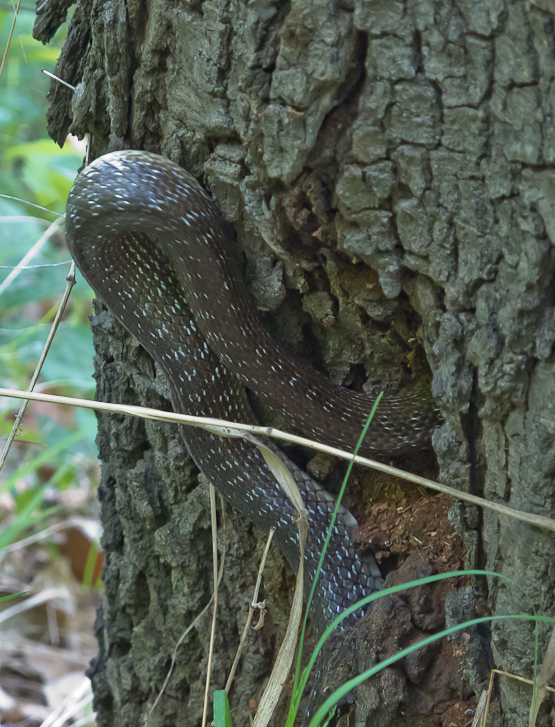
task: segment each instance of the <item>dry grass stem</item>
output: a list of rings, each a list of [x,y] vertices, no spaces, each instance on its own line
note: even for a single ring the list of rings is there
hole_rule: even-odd
[[[208,710],[211,671],[213,656],[217,613],[218,597],[218,560],[217,537],[216,491],[211,482],[209,487],[210,499],[211,523],[212,535],[213,575],[213,581],[214,585],[213,592],[213,614],[211,626],[210,640],[204,701],[202,723],[202,727],[206,727]]]
[[[77,406],[94,410],[127,415],[142,418],[201,427],[217,433],[221,436],[244,436],[245,432],[256,435],[270,437],[297,444],[347,460],[352,460],[356,463],[433,490],[441,492],[457,500],[461,500],[534,525],[555,531],[555,520],[544,516],[517,510],[501,504],[488,501],[476,496],[393,467],[358,455],[356,456],[337,448],[328,446],[269,427],[227,422],[222,420],[171,413],[145,407],[118,405],[60,396],[0,388],[0,396],[48,402],[64,405]]]
[[[523,677],[500,670],[494,669],[491,671],[489,684],[487,692],[483,692],[482,694],[472,726],[486,727],[487,717],[489,710],[494,680],[496,674],[505,676],[525,683],[530,685],[534,684],[533,680],[527,679]],[[481,710],[479,715],[477,715],[485,695],[487,696],[485,708]],[[548,652],[544,661],[545,664],[554,639],[553,633],[548,648]],[[537,713],[537,709],[533,719],[530,723],[530,727],[533,727]],[[555,693],[555,689],[546,686],[546,690]],[[532,709],[531,707],[530,719],[532,720]],[[539,682],[539,674],[538,679]]]
[[[2,77],[3,71],[11,43],[21,4],[21,0],[18,0],[17,8],[14,8],[14,17],[12,25],[6,46],[0,66],[0,78]]]
[[[63,701],[57,708],[53,710],[47,718],[42,723],[39,727],[62,727],[72,717],[80,713],[88,704],[92,702],[93,696],[89,679],[83,675],[83,681],[80,687],[67,697]],[[91,722],[94,720],[90,719],[87,721]]]
[[[214,592],[206,605],[198,615],[183,633],[177,642],[173,650],[171,664],[162,686],[146,718],[145,727],[149,721],[168,684],[176,662],[178,649],[186,637],[204,616],[210,607],[214,597]],[[222,554],[218,576],[218,587],[221,582],[223,574],[225,559],[225,525],[224,500],[220,495],[220,501],[222,512]]]
[[[486,707],[489,691],[484,690],[481,695],[475,713],[472,723],[471,727],[477,727],[481,722],[482,716]]]
[[[253,723],[252,727],[267,727],[273,715],[275,708],[283,690],[284,684],[289,674],[295,653],[299,629],[303,612],[304,572],[304,555],[308,531],[308,515],[301,496],[293,477],[283,462],[274,452],[264,445],[256,441],[256,443],[277,480],[285,491],[299,515],[296,521],[299,534],[299,542],[300,558],[292,607],[286,633],[276,660],[268,683],[260,701]]]
[[[534,727],[539,709],[546,695],[547,690],[550,689],[547,685],[547,681],[555,674],[555,627],[552,631],[548,644],[545,656],[536,679],[536,689],[535,698],[532,703],[529,718],[529,727]]]
[[[225,688],[226,693],[229,693],[242,652],[243,648],[254,613],[255,609],[258,608],[258,596],[265,564],[274,533],[275,529],[271,528],[269,533],[261,560],[252,600],[250,604],[246,622],[230,673],[227,680]]]

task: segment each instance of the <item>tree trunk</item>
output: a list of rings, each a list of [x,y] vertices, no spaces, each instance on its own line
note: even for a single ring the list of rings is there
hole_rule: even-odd
[[[433,391],[445,421],[433,437],[440,478],[447,484],[526,511],[553,515],[555,404],[553,276],[555,232],[555,53],[553,0],[395,0],[193,1],[180,4],[79,0],[56,73],[77,91],[52,84],[49,131],[60,144],[68,133],[91,134],[90,157],[128,147],[160,152],[181,164],[208,186],[227,219],[234,223],[246,260],[248,282],[275,335],[298,348],[337,382],[394,389],[433,373]],[[179,444],[174,427],[101,414],[99,420],[106,587],[97,622],[100,653],[92,671],[99,726],[143,723],[164,681],[176,642],[209,597],[211,551],[206,489]],[[447,597],[448,620],[483,608],[494,614],[549,613],[553,605],[555,550],[552,534],[491,512],[453,506],[449,517],[466,545],[466,565],[500,571],[522,587],[495,580],[464,585]],[[448,652],[429,651],[357,691],[356,725],[467,724],[468,692],[452,664]],[[168,387],[147,356],[101,305],[93,322],[97,352],[98,399],[168,408]],[[261,536],[241,517],[228,511],[226,525],[227,563],[213,683],[222,688],[245,614],[261,550]],[[291,578],[278,552],[273,552],[264,582],[272,610],[264,630],[252,634],[233,696],[235,726],[244,725],[262,687],[285,622]],[[468,684],[482,688],[491,664],[531,679],[534,648],[531,623],[500,620],[454,645]],[[178,647],[175,669],[149,724],[199,725],[209,625],[205,618]],[[438,630],[439,620],[426,620],[426,594],[378,607],[373,622],[362,622],[347,661],[355,672],[383,656],[383,622],[400,633]],[[497,720],[510,727],[527,724],[530,688],[502,677]],[[52,0],[39,6],[35,35],[46,43],[65,17],[66,0]],[[372,503],[397,487],[362,474],[374,489],[369,496],[356,486],[351,497],[357,516],[372,523]],[[416,558],[407,575],[439,569],[430,554],[415,550],[414,538],[404,549]],[[427,475],[434,471],[433,457],[425,455],[399,463]],[[367,537],[383,554],[393,550],[387,532],[380,543]],[[554,724],[545,704],[537,724]]]

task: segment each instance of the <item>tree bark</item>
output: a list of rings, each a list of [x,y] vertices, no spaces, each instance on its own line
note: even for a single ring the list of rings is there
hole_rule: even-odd
[[[91,134],[90,157],[127,147],[157,151],[177,161],[208,186],[227,219],[234,223],[246,259],[249,284],[276,335],[308,355],[337,382],[391,389],[433,372],[433,391],[445,420],[433,438],[442,481],[521,510],[553,515],[555,456],[554,262],[555,224],[555,37],[553,0],[336,0],[168,2],[79,1],[56,72],[77,91],[52,84],[48,129],[60,144],[68,133]],[[99,725],[135,725],[144,720],[164,680],[176,641],[208,598],[210,550],[207,495],[170,426],[102,415],[99,419],[106,588],[97,623],[100,653],[92,673]],[[454,506],[449,516],[466,545],[466,565],[500,571],[522,587],[494,579],[463,586],[448,598],[448,620],[481,606],[495,615],[553,611],[555,546],[551,533],[484,511]],[[468,692],[456,681],[425,702],[439,657],[428,651],[416,671],[408,665],[357,691],[356,724],[444,724],[457,694],[465,700]],[[101,305],[94,321],[99,399],[168,407],[168,390],[161,374]],[[226,574],[214,682],[222,687],[261,550],[260,537],[242,517],[228,513]],[[531,678],[534,648],[531,624],[501,620],[456,646],[466,676],[474,689],[483,687],[491,660],[502,669]],[[234,694],[234,725],[248,724],[249,700],[258,696],[285,618],[290,577],[278,553],[273,553],[266,577],[273,624],[253,635]],[[204,620],[178,649],[175,670],[150,724],[199,724],[209,626]],[[510,727],[526,724],[531,690],[512,679],[502,679],[498,721]],[[383,638],[375,624],[362,623],[350,658],[355,671],[382,654],[370,637]],[[64,19],[66,2],[40,3],[34,34],[46,43]],[[414,621],[414,601],[379,610],[382,620]],[[435,464],[425,456],[403,464],[429,474]],[[355,510],[364,517],[364,496],[355,487]],[[549,706],[543,705],[538,724],[553,724]]]

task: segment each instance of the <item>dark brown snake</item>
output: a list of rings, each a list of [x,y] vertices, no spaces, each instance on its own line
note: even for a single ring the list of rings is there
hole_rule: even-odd
[[[248,387],[285,413],[295,427],[318,441],[353,450],[374,402],[371,398],[336,385],[270,336],[242,277],[229,235],[212,199],[192,176],[175,164],[156,154],[130,150],[107,154],[86,167],[74,183],[67,204],[67,236],[70,250],[82,274],[97,294],[159,364],[168,379],[175,411],[242,422],[254,422],[244,387]],[[222,438],[198,428],[184,427],[182,433],[188,450],[201,471],[230,502],[264,530],[275,527],[278,545],[295,570],[299,562],[294,510],[254,445],[241,439]],[[351,540],[356,521],[344,508],[338,516],[311,613],[319,630],[348,606],[381,586],[380,571],[355,553]],[[411,394],[384,398],[371,424],[363,449],[365,453],[401,453],[429,446],[430,435],[437,422],[437,412],[429,391],[421,388]],[[332,512],[333,498],[307,475],[281,455],[294,475],[311,516],[306,567],[309,585],[318,562]]]

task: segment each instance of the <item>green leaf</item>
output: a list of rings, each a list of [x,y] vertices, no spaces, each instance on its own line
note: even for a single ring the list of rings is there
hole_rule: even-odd
[[[214,692],[213,703],[214,717],[213,721],[214,727],[232,727],[231,713],[228,698],[225,690],[218,690]]]

